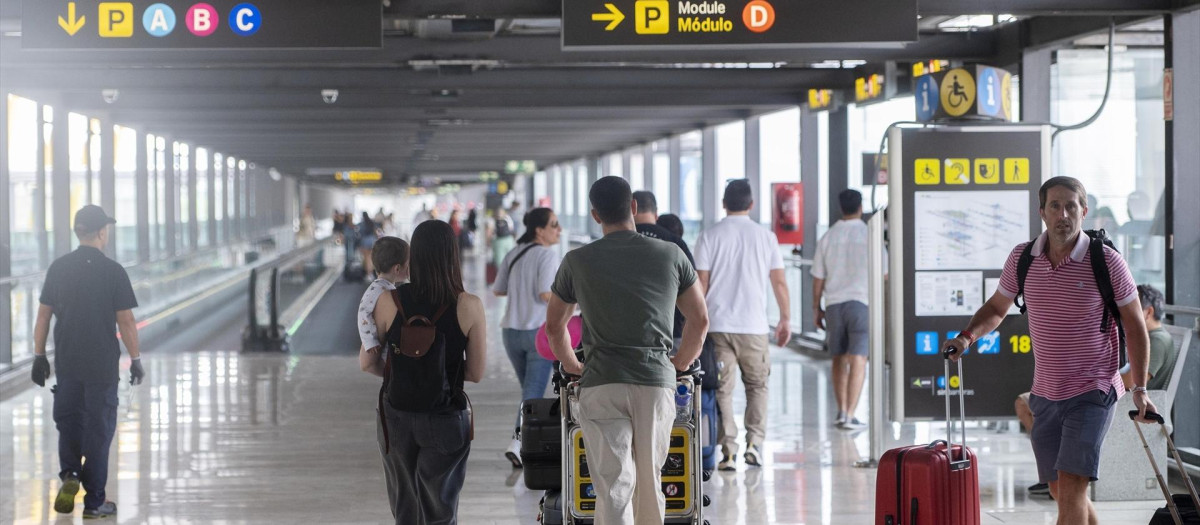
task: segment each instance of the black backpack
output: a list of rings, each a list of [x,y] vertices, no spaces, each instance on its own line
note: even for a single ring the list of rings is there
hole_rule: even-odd
[[[436,325],[449,306],[442,305],[432,318],[419,315],[407,316],[401,303],[399,290],[393,290],[391,294],[398,308],[397,319],[387,333],[385,341],[386,358],[384,384],[388,402],[397,410],[423,413],[436,412],[451,407],[457,390],[447,374],[446,366],[448,360],[445,335],[437,330]]]
[[[1120,319],[1120,312],[1115,300],[1115,295],[1104,251],[1105,245],[1119,253],[1104,229],[1083,231],[1089,238],[1090,262],[1097,287],[1105,305],[1099,329],[1101,333],[1108,333],[1111,327],[1111,323],[1115,322],[1118,329],[1120,366],[1124,366],[1126,361],[1125,348],[1125,334]],[[1027,308],[1024,296],[1025,280],[1034,259],[1032,249],[1036,239],[1026,244],[1018,259],[1017,270],[1018,291],[1014,301],[1022,314],[1026,313]]]

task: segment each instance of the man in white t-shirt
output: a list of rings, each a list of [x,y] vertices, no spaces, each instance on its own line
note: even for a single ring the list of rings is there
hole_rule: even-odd
[[[713,340],[722,369],[717,397],[718,406],[723,415],[719,433],[724,456],[718,466],[719,470],[735,470],[737,424],[733,417],[732,396],[739,368],[746,391],[747,407],[745,412],[746,442],[745,460],[748,465],[762,466],[761,446],[765,437],[767,406],[767,383],[770,366],[768,335],[771,331],[766,311],[766,289],[769,282],[780,310],[780,320],[774,330],[777,345],[786,345],[791,335],[789,320],[789,297],[784,271],[784,265],[777,239],[770,231],[749,219],[749,211],[754,203],[749,183],[744,179],[730,181],[725,190],[723,204],[729,216],[702,232],[695,246],[695,266],[705,291],[710,323],[709,335]]]
[[[869,344],[868,291],[868,227],[862,219],[862,194],[856,190],[848,189],[841,192],[838,197],[843,217],[819,240],[812,271],[813,278],[814,317],[816,325],[826,331],[826,342],[833,359],[832,371],[834,390],[838,411],[835,423],[839,428],[850,430],[866,427],[854,415],[863,386]],[[820,306],[822,297],[825,301],[825,307]]]

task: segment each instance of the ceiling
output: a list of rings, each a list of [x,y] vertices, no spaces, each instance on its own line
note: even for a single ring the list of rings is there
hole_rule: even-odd
[[[384,0],[383,48],[370,50],[28,51],[20,49],[20,0],[0,0],[0,82],[3,88],[62,107],[277,168],[285,174],[329,182],[332,169],[369,167],[383,170],[388,183],[408,181],[415,176],[452,180],[474,179],[480,171],[500,170],[508,159],[531,159],[543,166],[647,143],[679,133],[802,104],[807,88],[852,88],[855,65],[936,58],[1016,65],[1022,48],[1052,45],[1104,31],[1110,17],[1128,26],[1170,10],[1194,6],[1199,0],[921,0],[918,41],[904,44],[810,46],[770,50],[562,51],[559,30],[560,0]],[[945,27],[956,15],[1013,14],[1015,22],[963,31]],[[322,89],[337,89],[336,103],[323,102]],[[101,90],[119,89],[117,101],[107,104]]]

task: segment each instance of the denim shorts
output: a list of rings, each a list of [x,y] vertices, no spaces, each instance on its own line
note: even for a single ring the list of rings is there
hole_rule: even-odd
[[[1114,388],[1107,391],[1092,390],[1080,395],[1060,401],[1053,401],[1031,394],[1029,398],[1029,406],[1034,416],[1033,428],[1030,434],[1040,479],[1044,482],[1057,481],[1059,471],[1087,477],[1094,482],[1097,478],[1101,446],[1112,418],[1117,397]]]

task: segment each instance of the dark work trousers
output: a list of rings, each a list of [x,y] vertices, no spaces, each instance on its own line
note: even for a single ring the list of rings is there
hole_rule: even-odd
[[[383,428],[379,423],[378,439],[383,456],[386,483],[390,505],[397,525],[453,525],[457,523],[457,510],[460,493],[464,483],[470,444],[468,436],[469,416],[465,410],[441,414],[414,413],[395,410],[385,400],[383,404],[386,415],[390,450],[384,454]]]
[[[105,502],[105,488],[107,480],[110,446],[115,432],[118,403],[118,383],[87,383],[59,377],[55,391],[53,415],[59,435],[60,476],[69,471],[78,473],[82,485],[85,490],[84,509],[96,509]]]

